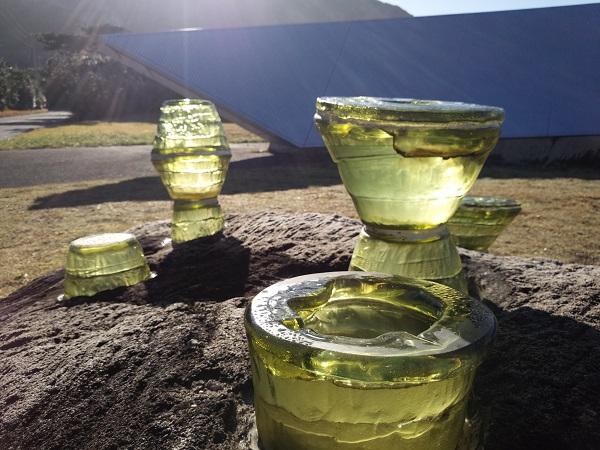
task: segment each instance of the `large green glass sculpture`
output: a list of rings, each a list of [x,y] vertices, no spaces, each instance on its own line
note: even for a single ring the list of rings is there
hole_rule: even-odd
[[[100,292],[124,286],[130,286],[150,278],[150,271],[139,243],[134,235],[126,233],[108,233],[83,237],[72,241],[69,246],[66,263],[64,285],[64,297],[92,296]]]
[[[500,108],[452,102],[362,97],[318,98],[315,122],[333,159],[337,165],[343,182],[352,199],[364,225],[351,261],[350,269],[389,273],[418,278],[434,280],[465,289],[460,260],[445,224],[458,207],[462,198],[474,183],[489,153],[496,144],[504,114]]]
[[[444,285],[394,276],[361,272],[338,272],[304,276],[277,283],[256,296],[247,310],[245,321],[251,356],[258,435],[262,450],[455,450],[463,429],[466,407],[475,373],[495,332],[496,323],[492,313],[480,302]]]
[[[152,154],[152,161],[171,197],[175,201],[172,224],[172,237],[174,242],[182,242],[215,234],[223,229],[223,215],[217,199],[223,186],[229,165],[231,154],[217,110],[212,103],[204,100],[185,99],[168,101],[163,104]]]
[[[474,250],[485,251],[491,246],[500,234],[514,219],[521,211],[521,205],[512,199],[489,197],[475,197],[467,196],[463,200],[461,205],[448,222],[448,227],[457,245],[461,247]]]

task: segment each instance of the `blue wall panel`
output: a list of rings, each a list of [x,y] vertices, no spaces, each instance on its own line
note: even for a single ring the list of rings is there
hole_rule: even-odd
[[[578,135],[600,135],[600,5],[575,6],[491,13],[302,25],[106,36],[105,41],[108,45],[198,93],[234,111],[243,119],[298,146],[319,146],[323,143],[312,125],[315,97],[322,95],[364,95],[456,100],[503,106],[507,110],[503,137],[532,137]]]
[[[314,25],[171,32],[162,33],[109,35],[104,37],[104,42],[116,50],[222,106],[234,111],[245,120],[290,142],[302,146],[313,126],[314,99],[325,91],[348,29],[349,23],[336,23],[323,28]]]

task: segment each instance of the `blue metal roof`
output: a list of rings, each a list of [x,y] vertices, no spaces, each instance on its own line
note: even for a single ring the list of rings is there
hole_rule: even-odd
[[[315,99],[319,96],[353,96],[360,95],[455,100],[502,106],[507,111],[503,137],[537,137],[579,135],[600,135],[600,4],[476,14],[209,30],[197,30],[142,34],[104,35],[104,43],[113,50],[232,112],[241,120],[300,147],[322,146],[322,142],[313,124]]]

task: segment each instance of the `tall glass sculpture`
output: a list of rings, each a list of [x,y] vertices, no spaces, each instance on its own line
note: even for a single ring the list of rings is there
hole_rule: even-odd
[[[231,157],[231,154],[217,110],[211,102],[203,100],[184,99],[165,102],[162,107],[152,153],[152,161],[174,203],[172,226],[172,239],[176,243],[213,235],[221,231],[224,224],[223,214],[217,199],[223,186]]]
[[[469,436],[463,436],[466,410],[475,373],[495,333],[496,325],[493,313],[481,303],[452,288],[432,282],[364,272],[339,272],[303,276],[279,282],[258,294],[246,311],[245,322],[251,357],[258,436],[262,450],[456,450],[458,441],[469,442]]]
[[[356,270],[389,273],[438,281],[462,289],[466,289],[459,255],[445,225],[475,181],[489,153],[496,144],[504,114],[501,108],[453,102],[363,97],[326,97],[317,99],[316,124],[364,225],[352,257],[350,268]]]

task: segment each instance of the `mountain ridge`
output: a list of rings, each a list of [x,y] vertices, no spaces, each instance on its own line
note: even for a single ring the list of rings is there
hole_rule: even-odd
[[[389,18],[410,16],[402,8],[375,0],[305,0],[298,2],[287,0],[254,0],[250,1],[230,0],[170,0],[168,9],[164,8],[165,0],[105,0],[101,1],[87,0],[0,0],[0,58],[21,66],[41,65],[47,57],[33,36],[38,33],[77,33],[84,27],[109,24],[121,27],[130,32],[146,32],[165,31],[184,28],[223,28],[251,26]]]

